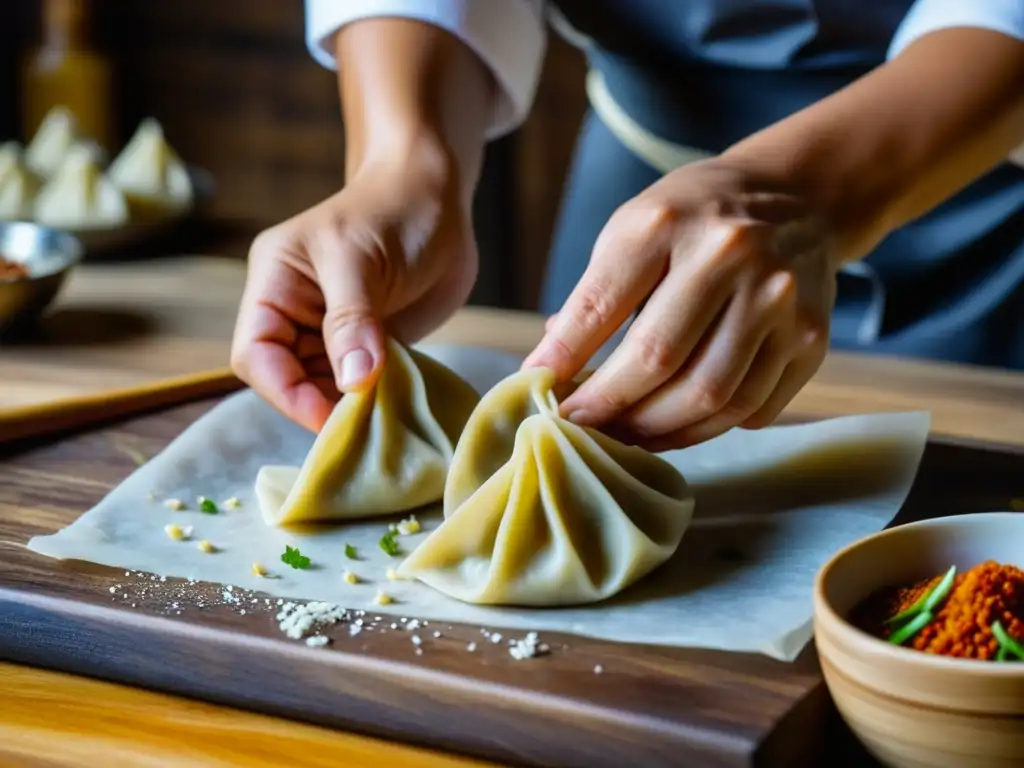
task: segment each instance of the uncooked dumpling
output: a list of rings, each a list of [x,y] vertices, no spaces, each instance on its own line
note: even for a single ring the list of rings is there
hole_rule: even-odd
[[[53,178],[44,185],[35,201],[34,214],[36,220],[47,226],[78,231],[112,228],[125,224],[129,217],[128,207],[123,194],[102,173],[94,148],[86,144],[78,144],[73,147]]]
[[[174,212],[186,209],[191,205],[193,198],[193,187],[187,168],[166,140],[161,126],[155,119],[147,119],[142,122],[133,137],[114,161],[109,170],[109,177],[126,195],[131,203],[146,209],[161,212]]]
[[[16,163],[5,169],[0,166],[0,220],[10,221],[17,220],[30,220],[33,215],[33,200],[38,187],[38,180],[22,165]]]
[[[317,438],[301,467],[263,467],[257,475],[256,492],[265,521],[277,525],[367,517],[402,512],[441,500],[447,472],[461,431],[479,399],[474,389],[443,365],[420,353],[390,341],[387,362],[375,386],[368,391],[343,396]]]
[[[0,144],[0,184],[2,184],[6,176],[14,170],[22,166],[22,150],[20,145],[14,141],[10,141]]]
[[[44,178],[48,178],[57,172],[71,149],[79,141],[79,128],[74,115],[65,107],[55,107],[47,114],[27,148],[25,156],[25,163],[31,171]]]
[[[418,579],[448,596],[470,603],[529,606],[559,606],[592,603],[613,596],[666,561],[675,552],[691,520],[694,502],[683,476],[667,462],[639,448],[626,446],[596,431],[573,424],[559,416],[554,374],[546,369],[531,369],[511,375],[484,396],[465,427],[452,462],[444,494],[444,522],[400,565],[399,574]]]

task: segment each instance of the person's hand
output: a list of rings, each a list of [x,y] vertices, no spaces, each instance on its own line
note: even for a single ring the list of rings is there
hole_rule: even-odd
[[[691,445],[721,434],[734,427],[757,428],[769,425],[818,369],[826,353],[839,262],[824,223],[799,196],[779,190],[719,158],[690,165],[671,173],[617,210],[601,233],[584,276],[559,312],[549,320],[545,337],[523,366],[550,366],[561,379],[570,379],[632,314],[637,314],[618,349],[562,404],[562,412],[578,424],[600,428],[619,438],[657,451]]]
[[[362,166],[343,190],[318,205],[257,236],[250,253],[248,277],[235,330],[231,360],[235,374],[285,415],[313,431],[319,431],[342,392],[358,391],[372,385],[384,362],[386,333],[411,344],[441,324],[466,301],[477,274],[477,253],[471,229],[467,196],[439,181],[431,169],[396,158],[392,163]]]

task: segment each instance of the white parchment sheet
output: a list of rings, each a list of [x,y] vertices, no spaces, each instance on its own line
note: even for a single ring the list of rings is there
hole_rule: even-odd
[[[815,571],[839,548],[884,527],[900,508],[912,485],[926,442],[930,416],[922,412],[839,418],[809,425],[732,432],[700,446],[664,454],[685,475],[696,496],[695,520],[671,562],[616,598],[597,605],[567,609],[495,609],[462,604],[418,583],[386,580],[386,569],[401,562],[381,551],[377,543],[395,517],[298,532],[267,527],[261,516],[252,490],[257,471],[264,464],[300,464],[314,436],[284,419],[250,392],[242,392],[218,405],[70,526],[55,535],[33,538],[28,547],[41,554],[176,577],[234,585],[280,597],[328,601],[350,609],[507,629],[567,632],[606,640],[758,652],[783,660],[793,660],[811,636],[811,592]],[[452,368],[482,392],[518,368],[520,359],[490,350],[424,345],[421,349]],[[418,512],[424,532],[398,540],[406,552],[417,546],[441,519],[439,507]],[[237,496],[242,507],[208,515],[197,511],[196,498],[201,495],[218,501]],[[286,545],[297,546],[313,561],[310,570],[294,570],[279,560]],[[168,522],[194,526],[191,541],[173,542],[163,531]],[[188,511],[172,511],[160,503],[169,497],[188,501]],[[394,604],[380,607],[373,602],[379,588],[396,598]],[[210,540],[220,551],[209,555],[196,548],[198,539]],[[271,579],[250,573],[256,560],[269,568]],[[341,578],[347,568],[363,580],[353,586]],[[357,547],[358,560],[345,559],[345,544]]]

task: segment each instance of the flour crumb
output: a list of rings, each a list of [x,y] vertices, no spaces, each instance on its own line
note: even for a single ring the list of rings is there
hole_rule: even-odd
[[[281,631],[289,638],[298,640],[320,628],[333,625],[348,618],[346,610],[336,605],[324,602],[315,601],[303,604],[289,602],[284,604],[276,617]]]
[[[323,635],[316,635],[306,638],[305,642],[306,645],[312,648],[316,648],[323,647],[330,643],[330,638]]]

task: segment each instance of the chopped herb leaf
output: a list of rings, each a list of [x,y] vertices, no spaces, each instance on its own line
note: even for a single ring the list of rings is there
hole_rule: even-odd
[[[357,548],[354,546],[346,543],[344,552],[346,557],[353,560],[357,559]]]
[[[219,510],[217,504],[212,500],[208,498],[204,498],[200,504],[200,511],[206,514],[218,514]]]
[[[991,626],[991,630],[997,641],[1001,650],[1005,651],[1005,657],[1013,656],[1017,659],[1024,660],[1024,647],[1006,631],[1000,621],[996,620]]]
[[[301,554],[300,550],[286,545],[286,551],[281,556],[281,561],[295,569],[308,569],[311,564],[310,558]]]
[[[894,632],[889,638],[890,642],[896,645],[901,645],[913,637],[933,620],[934,616],[931,612],[926,610],[919,613],[909,622]]]
[[[381,538],[379,544],[380,548],[388,555],[393,557],[399,555],[401,552],[401,548],[396,539],[396,531],[390,531]]]

